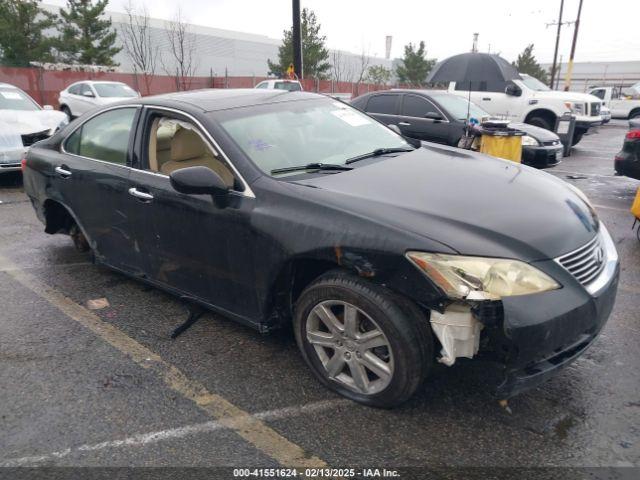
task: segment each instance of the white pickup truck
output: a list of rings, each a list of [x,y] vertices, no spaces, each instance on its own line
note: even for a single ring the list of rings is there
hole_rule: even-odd
[[[600,114],[601,100],[593,95],[568,91],[554,91],[535,78],[525,74],[520,74],[521,79],[515,78],[507,82],[506,87],[492,90],[488,87],[482,91],[467,91],[456,88],[456,82],[449,82],[448,92],[467,98],[470,94],[471,101],[493,115],[504,117],[514,122],[522,122],[541,127],[553,131],[556,125],[556,120],[565,113],[571,111],[576,117],[576,124],[572,145],[577,144],[590,127],[602,124],[602,119]]]
[[[622,93],[618,87],[596,87],[591,89],[589,93],[601,99],[603,105],[607,106],[611,111],[611,116],[614,118],[629,119],[636,118],[640,118],[640,99],[629,98]]]

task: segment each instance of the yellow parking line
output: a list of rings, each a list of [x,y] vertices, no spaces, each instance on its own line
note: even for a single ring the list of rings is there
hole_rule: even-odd
[[[327,467],[326,463],[318,457],[307,454],[301,447],[293,443],[268,426],[264,422],[238,407],[219,395],[210,392],[200,382],[190,379],[176,367],[166,362],[158,355],[133,339],[113,325],[103,321],[95,314],[70,299],[61,293],[43,283],[0,255],[0,265],[3,271],[19,283],[45,300],[69,317],[94,333],[115,348],[131,358],[134,362],[157,375],[170,388],[193,402],[221,424],[233,430],[249,443],[286,467],[310,468],[315,467]]]

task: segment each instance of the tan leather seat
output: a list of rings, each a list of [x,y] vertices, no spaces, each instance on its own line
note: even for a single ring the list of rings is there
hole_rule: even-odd
[[[161,164],[160,169],[161,173],[168,175],[174,171],[183,168],[195,166],[205,166],[216,172],[223,180],[227,186],[233,187],[234,179],[233,175],[229,169],[219,160],[215,158],[209,150],[201,137],[195,132],[189,129],[179,128],[171,141],[170,160]]]

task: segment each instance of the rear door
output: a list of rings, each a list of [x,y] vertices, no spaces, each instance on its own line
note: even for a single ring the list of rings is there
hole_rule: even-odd
[[[379,94],[375,94],[369,97],[363,110],[370,115],[376,118],[380,121],[388,125],[397,125],[400,120],[398,115],[399,111],[399,106],[401,95],[397,93],[383,93]]]
[[[448,144],[450,136],[451,124],[448,120],[443,112],[433,103],[425,97],[413,94],[404,94],[402,101],[399,125],[403,135],[421,140],[439,143]],[[440,119],[430,118],[426,116],[440,116]]]
[[[78,94],[74,95],[74,106],[72,110],[73,115],[79,116],[94,108],[96,106],[95,99],[95,94],[89,85],[85,83],[81,83],[79,89]]]
[[[128,195],[127,191],[134,134],[140,109],[135,106],[124,106],[107,110],[91,117],[72,132],[62,143],[61,152],[52,158],[54,190],[58,192],[64,205],[72,212],[88,240],[98,260],[130,273],[137,274],[140,270],[140,260],[132,231],[131,219],[127,207]]]

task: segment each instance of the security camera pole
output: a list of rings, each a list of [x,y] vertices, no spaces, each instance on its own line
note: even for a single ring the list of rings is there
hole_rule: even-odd
[[[574,33],[571,51],[566,74],[564,90],[567,91],[570,89],[574,58],[577,41],[579,26],[581,12],[583,1],[584,0],[580,0],[579,5],[577,16],[575,23]]]
[[[294,72],[298,79],[303,79],[302,51],[301,29],[300,12],[300,0],[292,0],[293,19],[292,38]]]

